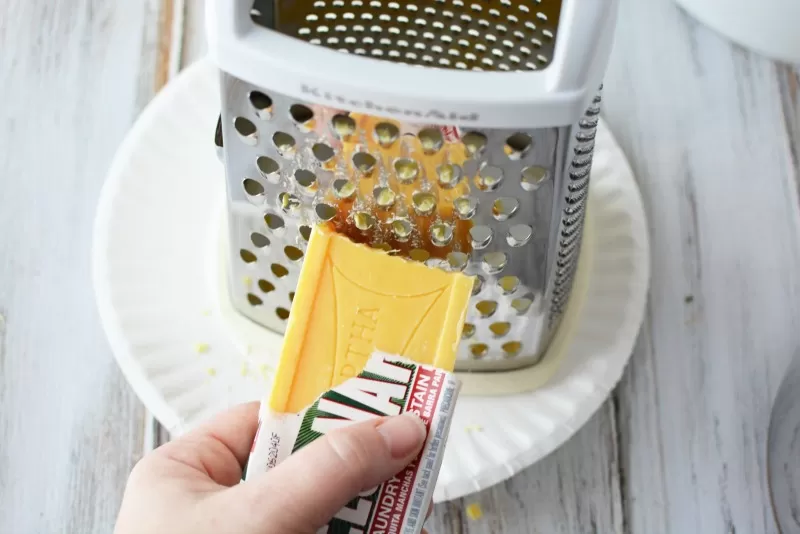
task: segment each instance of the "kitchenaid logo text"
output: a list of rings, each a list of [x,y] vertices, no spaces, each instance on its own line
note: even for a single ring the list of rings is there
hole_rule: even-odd
[[[446,112],[434,109],[427,111],[403,108],[387,105],[381,105],[369,100],[357,100],[348,98],[302,84],[301,89],[302,92],[318,99],[322,99],[339,104],[343,106],[349,106],[355,108],[362,108],[395,115],[403,115],[409,117],[424,119],[435,119],[445,121],[476,122],[479,120],[479,114],[474,112],[465,114],[453,112]]]

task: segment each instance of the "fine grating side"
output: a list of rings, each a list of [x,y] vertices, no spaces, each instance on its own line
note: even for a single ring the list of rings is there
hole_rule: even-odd
[[[449,69],[495,71],[528,71],[545,69],[549,64],[556,44],[562,0],[515,1],[509,0],[418,0],[409,2],[377,0],[309,0],[303,1],[255,0],[251,12],[251,18],[256,24],[314,44],[340,51],[396,62]]]
[[[584,116],[580,119],[575,136],[576,143],[573,152],[573,158],[567,174],[565,202],[563,209],[558,238],[558,246],[555,267],[555,273],[548,322],[551,329],[557,324],[565,310],[574,281],[582,235],[589,190],[589,184],[596,132],[599,121],[602,90],[602,85]]]

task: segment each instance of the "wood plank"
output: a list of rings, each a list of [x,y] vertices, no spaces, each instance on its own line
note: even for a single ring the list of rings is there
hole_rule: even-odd
[[[205,35],[205,0],[192,0],[186,3],[184,15],[184,29],[182,41],[182,65],[186,66],[205,56],[207,52],[207,45]]]
[[[739,48],[690,19],[669,0],[623,0],[614,56],[607,76],[605,115],[631,160],[649,214],[653,264],[651,296],[645,327],[619,391],[622,464],[627,532],[667,533],[676,532],[775,532],[765,479],[765,438],[772,400],[797,343],[800,326],[800,231],[795,160],[790,152],[787,134],[786,101],[793,102],[778,82],[782,67]]]
[[[800,66],[784,65],[778,65],[778,80],[780,88],[784,119],[789,141],[794,167],[800,166]],[[800,176],[798,172],[795,177]]]
[[[53,2],[46,0],[10,0],[4,3],[0,32],[0,79],[7,80],[0,88],[0,140],[0,223],[6,230],[0,233],[0,312],[4,318],[0,346],[0,441],[4,448],[0,462],[0,532],[62,532],[107,533],[112,530],[127,474],[141,453],[143,408],[121,375],[111,355],[95,309],[90,273],[91,237],[96,201],[112,156],[142,104],[152,96],[156,51],[148,29],[154,27],[159,14],[159,1],[119,2],[108,0]]]

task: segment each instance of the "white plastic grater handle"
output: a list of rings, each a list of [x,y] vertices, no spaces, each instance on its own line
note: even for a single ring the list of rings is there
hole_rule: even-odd
[[[612,43],[618,0],[563,0],[554,56],[549,66],[541,71],[508,72],[462,71],[453,69],[423,68],[331,50],[256,25],[250,18],[251,0],[208,0],[207,24],[210,56],[221,69],[236,77],[264,88],[318,104],[385,116],[404,121],[501,128],[534,128],[569,125],[582,115],[601,82]]]

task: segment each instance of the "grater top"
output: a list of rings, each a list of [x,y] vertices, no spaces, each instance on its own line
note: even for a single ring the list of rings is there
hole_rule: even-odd
[[[544,69],[549,65],[554,51],[562,4],[561,0],[511,1],[418,0],[411,2],[376,0],[311,0],[307,1],[255,0],[250,11],[251,20],[261,26],[307,42],[343,52],[414,65],[452,69],[484,71],[530,71]]]
[[[209,0],[207,13],[209,53],[224,72],[259,87],[317,105],[374,115],[398,121],[475,128],[543,128],[569,125],[584,112],[599,85],[613,37],[616,0],[415,0],[407,2],[376,0]]]

